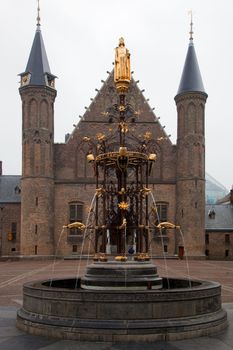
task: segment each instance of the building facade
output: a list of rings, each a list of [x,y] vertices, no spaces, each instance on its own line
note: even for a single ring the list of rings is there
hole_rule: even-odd
[[[231,189],[230,193],[225,196],[215,204],[209,205],[206,206],[206,222],[205,243],[206,247],[205,254],[208,259],[217,260],[233,260],[233,189]]]
[[[16,211],[9,199],[5,206],[14,219],[10,219],[10,223],[17,223],[16,227],[1,223],[1,256],[17,255],[22,257],[31,256],[68,256],[82,253],[86,254],[93,251],[91,239],[83,241],[83,231],[76,229],[69,230],[63,229],[64,225],[77,221],[85,223],[90,213],[90,208],[96,187],[93,166],[85,160],[89,151],[88,144],[83,141],[85,137],[94,139],[114,128],[114,121],[106,121],[105,111],[117,102],[117,93],[114,85],[113,72],[111,72],[84,115],[71,134],[66,135],[66,143],[54,143],[54,105],[56,97],[55,76],[51,73],[39,23],[38,22],[33,44],[25,71],[21,75],[21,86],[19,90],[22,102],[22,119],[23,123],[22,138],[22,177],[15,179],[20,193],[15,193],[17,200]],[[177,108],[177,143],[173,145],[136,83],[132,78],[126,99],[137,113],[133,122],[134,131],[140,139],[151,137],[155,141],[157,158],[150,175],[149,184],[153,197],[161,221],[169,221],[182,229],[160,230],[151,228],[150,253],[155,256],[169,255],[170,256],[187,254],[194,258],[204,257],[206,252],[205,241],[205,130],[204,132],[206,94],[203,84],[194,47],[193,39],[191,35],[181,80],[175,100]],[[5,214],[0,218],[4,223]]]

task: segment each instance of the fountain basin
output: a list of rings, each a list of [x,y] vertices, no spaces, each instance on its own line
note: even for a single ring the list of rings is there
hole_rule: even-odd
[[[221,287],[217,282],[197,281],[191,280],[191,287],[189,287],[189,281],[184,279],[162,278],[162,288],[158,290],[130,290],[126,289],[116,290],[96,290],[80,288],[81,280],[72,278],[52,280],[31,282],[24,285],[23,296],[23,306],[17,313],[17,327],[31,334],[66,339],[93,341],[106,341],[110,342],[172,340],[182,339],[213,334],[222,330],[227,326],[227,316],[225,310],[221,306]]]

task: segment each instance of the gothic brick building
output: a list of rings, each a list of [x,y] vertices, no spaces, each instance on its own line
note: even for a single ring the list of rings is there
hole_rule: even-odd
[[[95,180],[92,166],[85,160],[89,151],[88,146],[82,139],[86,136],[94,138],[100,133],[107,133],[114,125],[114,121],[108,121],[104,112],[116,102],[117,96],[112,72],[101,88],[72,133],[67,136],[65,143],[54,143],[54,106],[56,95],[55,76],[51,73],[39,23],[25,71],[21,75],[21,86],[19,90],[22,101],[22,179],[8,179],[1,175],[1,181],[12,181],[6,185],[10,193],[1,204],[1,256],[44,256],[80,254],[81,250],[86,254],[91,246],[87,241],[82,248],[83,233],[78,230],[62,230],[63,225],[75,221],[85,222],[88,215],[91,201],[95,192]],[[136,83],[132,78],[127,98],[128,102],[138,114],[132,124],[139,138],[150,136],[155,141],[157,158],[151,173],[149,181],[161,221],[169,221],[180,226],[184,237],[184,241],[177,229],[162,232],[163,248],[161,244],[161,232],[151,230],[151,254],[156,255],[183,255],[185,242],[185,251],[191,257],[203,257],[205,253],[205,137],[204,130],[205,106],[207,95],[204,89],[192,38],[191,36],[180,84],[175,99],[177,110],[177,143],[173,145]]]

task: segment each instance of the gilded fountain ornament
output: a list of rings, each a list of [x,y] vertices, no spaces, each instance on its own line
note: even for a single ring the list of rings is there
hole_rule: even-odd
[[[128,90],[129,84],[131,79],[130,60],[130,55],[129,51],[125,46],[124,39],[121,37],[119,40],[119,44],[117,48],[116,46],[115,53],[115,57],[114,76],[114,80],[116,87],[117,91],[120,93],[126,93]]]

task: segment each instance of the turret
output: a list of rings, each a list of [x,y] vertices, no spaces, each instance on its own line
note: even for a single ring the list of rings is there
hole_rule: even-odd
[[[194,47],[192,25],[191,20],[191,26],[189,46],[177,95],[175,96],[175,100],[177,107],[178,122],[177,139],[177,205],[176,220],[177,224],[181,226],[181,229],[184,235],[185,247],[185,253],[191,256],[196,257],[204,256],[205,209],[205,130],[204,126],[205,122],[205,105],[207,97],[204,87]],[[177,248],[182,252],[184,244],[181,238],[177,236]]]
[[[19,90],[22,101],[22,175],[21,230],[21,255],[40,255],[42,251],[44,255],[49,255],[53,254],[53,231],[54,199],[54,180],[53,157],[54,129],[54,102],[56,95],[55,84],[54,86],[55,76],[51,74],[40,27],[39,7],[38,6],[37,28],[25,72],[21,73],[21,85]]]

